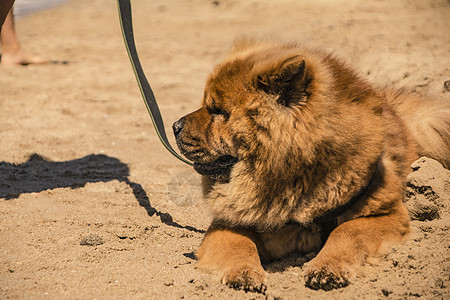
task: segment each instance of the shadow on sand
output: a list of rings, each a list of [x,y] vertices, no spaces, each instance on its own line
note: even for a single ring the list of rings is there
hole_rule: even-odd
[[[71,187],[73,189],[82,187],[89,182],[106,182],[114,180],[127,183],[132,189],[134,195],[140,206],[145,208],[149,216],[157,215],[164,224],[171,226],[201,233],[205,232],[190,226],[183,226],[173,221],[170,214],[159,211],[152,207],[149,199],[145,191],[140,184],[129,180],[129,167],[116,158],[103,155],[92,154],[82,158],[68,161],[58,162],[49,161],[37,154],[32,154],[27,162],[18,165],[5,162],[0,162],[0,198],[4,198],[7,200],[17,198],[23,193],[35,193],[50,189]]]

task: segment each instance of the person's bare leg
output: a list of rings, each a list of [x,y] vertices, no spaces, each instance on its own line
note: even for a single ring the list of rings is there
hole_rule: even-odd
[[[14,3],[14,0],[4,0],[0,1],[0,32],[7,15],[11,9]]]
[[[8,13],[1,30],[0,38],[1,42],[1,59],[0,63],[3,65],[18,65],[37,64],[41,64],[49,62],[49,60],[43,58],[29,53],[23,50],[21,47],[16,34],[14,24],[14,19],[12,9],[10,9],[9,13]]]

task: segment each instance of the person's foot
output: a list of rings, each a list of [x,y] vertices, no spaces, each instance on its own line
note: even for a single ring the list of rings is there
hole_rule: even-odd
[[[50,62],[50,60],[43,58],[42,57],[30,54],[20,49],[20,50],[17,51],[13,53],[2,53],[0,63],[2,65],[19,65],[40,64],[45,64]]]

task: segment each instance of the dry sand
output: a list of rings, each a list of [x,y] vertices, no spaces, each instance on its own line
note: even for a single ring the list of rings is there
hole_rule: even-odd
[[[228,299],[383,299],[450,299],[449,172],[432,160],[425,159],[418,161],[408,187],[408,206],[414,215],[413,232],[406,244],[397,246],[382,259],[364,267],[363,272],[349,287],[331,292],[315,291],[305,288],[302,265],[305,259],[294,256],[267,266],[269,287],[266,295],[235,291],[219,284],[217,278],[196,269],[193,253],[198,246],[209,221],[208,211],[202,203],[198,177],[191,168],[171,157],[159,143],[142,101],[122,42],[115,1],[99,0],[73,0],[59,7],[17,20],[17,29],[23,46],[34,53],[67,63],[20,67],[0,67],[0,299],[108,299],[112,298],[189,299],[215,298]],[[406,86],[450,102],[450,95],[443,82],[450,80],[450,4],[446,1],[415,1],[411,0],[351,1],[237,1],[180,0],[176,1],[133,1],[136,40],[142,63],[160,104],[168,132],[172,122],[199,105],[207,74],[226,52],[233,38],[243,33],[282,36],[334,51],[352,64],[363,76],[382,86]]]

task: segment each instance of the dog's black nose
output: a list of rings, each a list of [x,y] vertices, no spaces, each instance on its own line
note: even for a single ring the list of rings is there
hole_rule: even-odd
[[[175,137],[182,131],[185,121],[185,118],[184,117],[179,120],[173,123],[173,126],[172,126]]]

